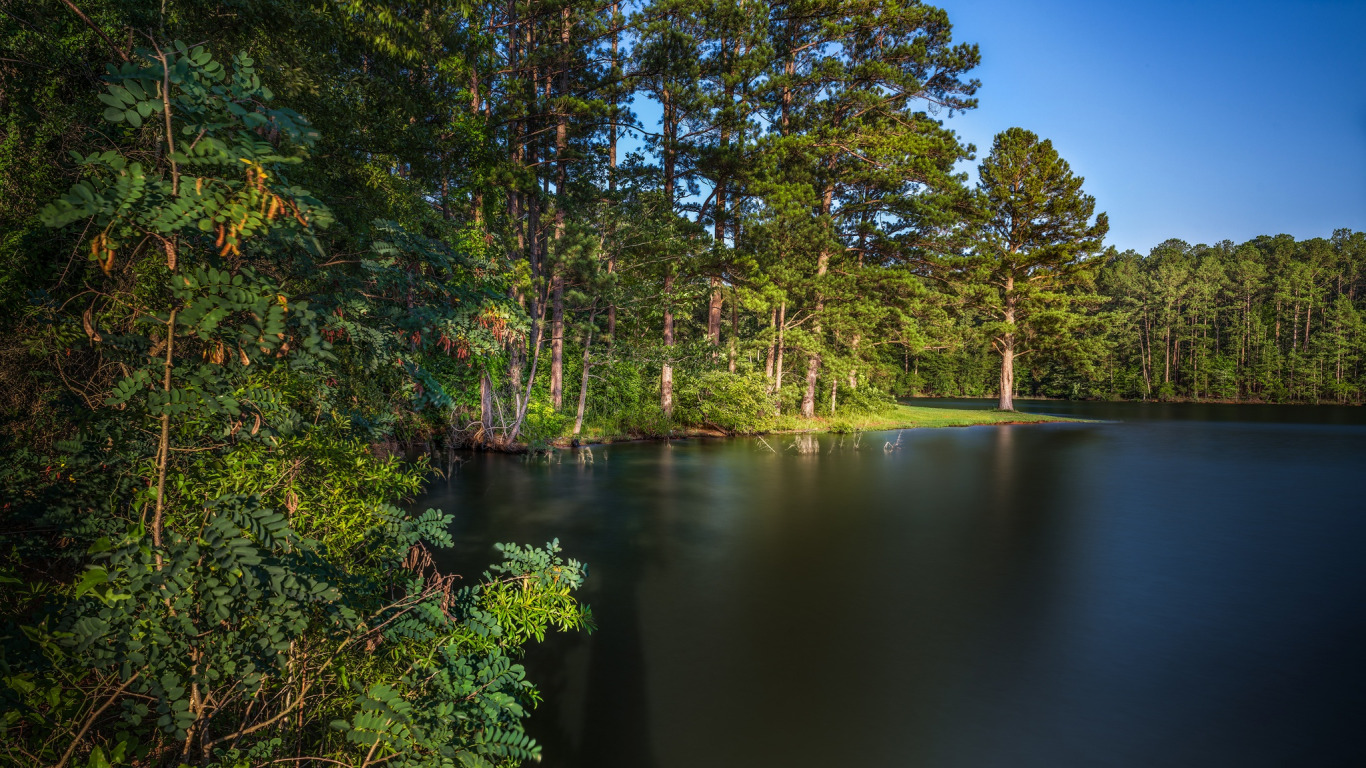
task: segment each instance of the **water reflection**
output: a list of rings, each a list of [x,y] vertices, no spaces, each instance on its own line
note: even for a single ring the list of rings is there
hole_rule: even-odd
[[[450,567],[478,573],[494,540],[540,542],[557,535],[570,553],[591,563],[587,595],[603,628],[590,638],[557,638],[527,660],[548,699],[529,724],[552,766],[822,765],[955,766],[1363,764],[1366,746],[1356,727],[1366,709],[1366,667],[1358,650],[1366,636],[1366,576],[1358,565],[1366,530],[1356,479],[1366,455],[1366,430],[1359,420],[1321,424],[1294,411],[1282,422],[1236,420],[1206,411],[1198,418],[1133,418],[1121,423],[923,430],[878,435],[617,445],[582,463],[571,455],[551,464],[475,456],[452,483],[421,502],[458,515]]]

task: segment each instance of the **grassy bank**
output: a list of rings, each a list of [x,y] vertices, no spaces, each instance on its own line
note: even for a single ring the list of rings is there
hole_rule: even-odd
[[[884,412],[863,417],[848,418],[799,420],[802,425],[793,431],[870,431],[930,427],[947,427],[1001,424],[1041,423],[1080,420],[1038,414],[979,409],[954,409],[899,404]]]
[[[1085,420],[1028,413],[978,409],[954,409],[898,404],[888,410],[863,416],[807,419],[787,415],[776,419],[771,428],[754,434],[842,433],[934,427],[956,427],[999,424],[1017,424],[1078,421]],[[606,433],[587,426],[578,439],[579,443],[596,444],[665,437],[654,433]],[[675,438],[728,436],[725,431],[712,428],[679,426],[668,436]],[[552,442],[555,446],[568,447],[574,440],[570,437],[561,437]]]

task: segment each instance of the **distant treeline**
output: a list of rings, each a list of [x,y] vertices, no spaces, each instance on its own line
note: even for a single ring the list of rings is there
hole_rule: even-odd
[[[1343,229],[1326,238],[1297,241],[1289,235],[1261,236],[1239,245],[1226,240],[1211,246],[1167,240],[1144,256],[1133,251],[1109,252],[1095,279],[1094,313],[1076,342],[1032,361],[1025,358],[1017,375],[1018,393],[1027,396],[1156,399],[1178,398],[1255,401],[1360,403],[1366,390],[1366,234]],[[998,362],[990,349],[969,343],[906,356],[903,393],[985,397],[996,393]]]

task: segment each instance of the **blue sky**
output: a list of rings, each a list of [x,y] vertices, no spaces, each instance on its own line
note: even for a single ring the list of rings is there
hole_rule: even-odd
[[[1075,0],[937,0],[954,22],[956,40],[979,43],[982,52],[980,107],[947,122],[984,155],[995,134],[1017,124],[1051,140],[1111,218],[1110,244],[1144,252],[1173,236],[1195,244],[1287,233],[1299,238],[1328,237],[1336,227],[1366,230],[1366,47],[1360,40],[1366,25],[1366,0],[1206,2]],[[641,99],[634,105],[646,128],[658,126],[659,108]],[[964,166],[976,180],[975,162]]]
[[[1017,124],[1050,139],[1111,217],[1110,244],[1143,252],[1170,236],[1196,243],[1286,233],[1302,238],[1331,235],[1334,228],[1366,229],[1366,50],[1361,36],[1366,27],[1366,0],[1323,2],[1083,2],[1079,0],[939,0],[955,24],[955,38],[981,45],[980,108],[948,122],[984,154],[996,132]]]

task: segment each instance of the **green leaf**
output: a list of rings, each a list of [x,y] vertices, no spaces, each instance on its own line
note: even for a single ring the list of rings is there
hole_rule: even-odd
[[[137,128],[141,127],[142,123],[142,118],[135,109],[129,109],[124,111],[124,117],[132,127]]]
[[[110,107],[104,111],[103,115],[106,120],[116,123],[122,122],[125,118],[125,110]]]
[[[107,571],[102,567],[92,566],[83,573],[80,579],[76,584],[75,595],[78,598],[97,587],[107,583],[109,580]]]
[[[92,750],[87,761],[87,768],[110,768],[110,763],[101,747],[97,744]]]

